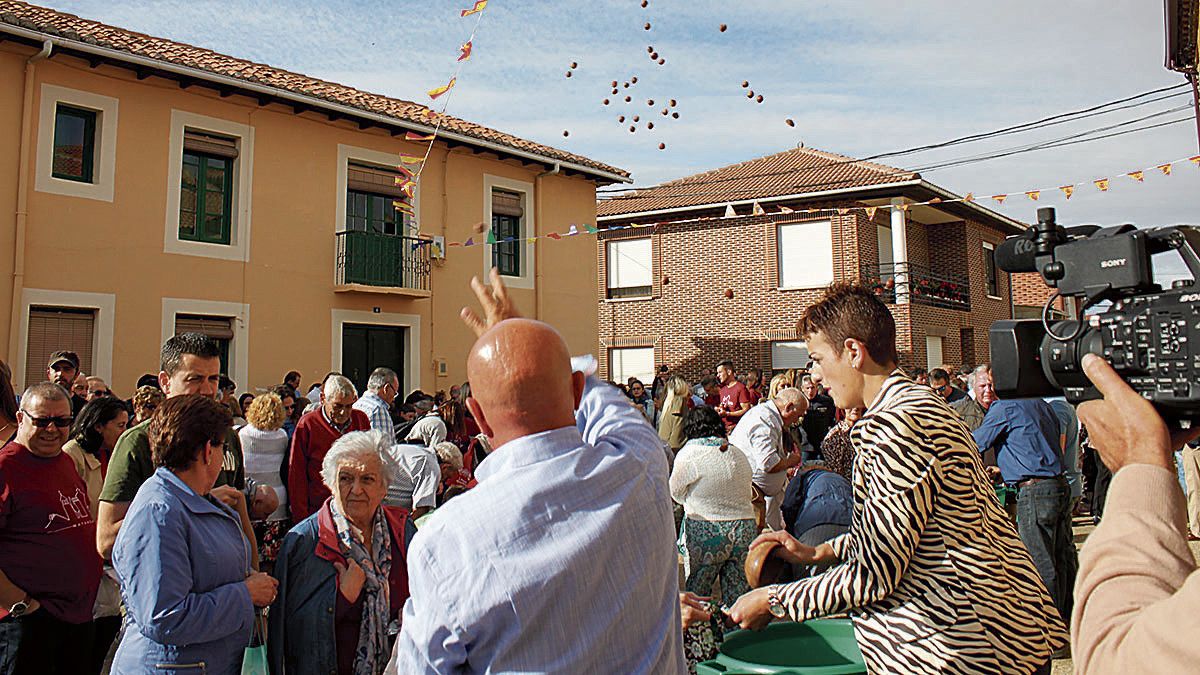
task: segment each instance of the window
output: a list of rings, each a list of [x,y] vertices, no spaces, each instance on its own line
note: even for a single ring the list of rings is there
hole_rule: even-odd
[[[607,268],[607,298],[648,297],[652,295],[653,282],[652,261],[652,243],[650,238],[608,241],[606,246],[607,252],[606,262]]]
[[[411,217],[395,203],[407,204],[411,211],[411,201],[396,183],[397,173],[390,170],[351,162],[347,167],[346,230],[391,235],[404,235],[411,226]]]
[[[926,336],[927,369],[931,370],[942,367],[944,363],[943,356],[943,337],[937,336]]]
[[[773,371],[778,371],[792,369],[802,369],[807,368],[810,358],[806,343],[802,341],[771,342],[771,367]]]
[[[833,282],[832,230],[830,220],[817,222],[787,223],[778,225],[778,250],[779,288],[811,288],[824,286]]]
[[[92,184],[94,175],[94,160],[97,113],[91,110],[87,110],[59,103],[56,108],[53,146],[52,177]]]
[[[93,349],[96,311],[92,309],[82,309],[62,307],[31,306],[29,309],[25,372],[25,387],[45,380],[46,366],[50,354],[59,350],[73,351],[80,357],[80,372],[93,373]]]
[[[995,258],[995,252],[994,245],[986,242],[983,242],[983,249],[985,265],[986,281],[986,295],[992,298],[999,298],[997,268]]]
[[[648,385],[653,381],[655,369],[654,347],[637,347],[635,348],[615,348],[610,350],[610,379],[615,382],[625,383],[633,376]]]
[[[235,336],[234,327],[234,319],[228,317],[182,314],[177,314],[175,318],[175,334],[190,332],[200,333],[209,337],[218,345],[220,353],[220,373],[228,375],[230,362],[230,347]],[[238,382],[239,386],[245,387],[246,383]]]
[[[892,231],[890,226],[877,225],[878,251],[879,266],[884,267],[883,271],[888,272],[892,271],[891,267],[894,262],[894,252],[892,238]]]
[[[522,254],[524,243],[521,228],[521,221],[524,214],[521,194],[497,189],[492,190],[492,233],[495,239],[492,249],[492,265],[498,269],[501,275],[517,277],[522,276]]]
[[[182,161],[179,222],[179,239],[183,240],[226,245],[231,243],[233,175],[233,162],[236,157],[236,149],[232,147],[233,141],[226,141],[234,154],[221,156],[212,151],[204,152],[200,147],[189,147],[186,140]],[[194,135],[188,131],[188,139]]]

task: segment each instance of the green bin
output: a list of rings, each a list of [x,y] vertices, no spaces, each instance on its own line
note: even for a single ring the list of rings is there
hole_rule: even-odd
[[[717,658],[697,665],[697,675],[859,675],[868,672],[857,644],[852,623],[849,619],[821,619],[802,623],[780,622],[773,623],[761,631],[737,631],[727,635]]]

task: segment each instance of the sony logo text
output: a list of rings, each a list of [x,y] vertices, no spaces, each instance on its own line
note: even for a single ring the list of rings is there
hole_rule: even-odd
[[[1125,266],[1127,262],[1127,258],[1117,259],[1103,260],[1100,264],[1101,268],[1106,268],[1121,267]]]

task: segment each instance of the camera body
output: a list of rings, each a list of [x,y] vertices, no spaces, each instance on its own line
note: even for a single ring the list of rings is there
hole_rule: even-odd
[[[1019,398],[1063,395],[1072,403],[1099,397],[1082,371],[1081,359],[1091,352],[1105,358],[1131,387],[1157,407],[1165,418],[1181,420],[1200,419],[1200,292],[1187,280],[1166,291],[1153,282],[1152,254],[1177,250],[1195,279],[1200,277],[1200,229],[1186,226],[1139,230],[1130,225],[1101,228],[1090,226],[1068,229],[1057,225],[1052,207],[1038,210],[1039,224],[1020,235],[1010,238],[996,248],[996,264],[1007,272],[1038,272],[1061,296],[1081,298],[1085,308],[1109,300],[1110,306],[1081,320],[1049,321],[1045,310],[1041,319],[995,321],[989,332],[994,387],[999,398]]]

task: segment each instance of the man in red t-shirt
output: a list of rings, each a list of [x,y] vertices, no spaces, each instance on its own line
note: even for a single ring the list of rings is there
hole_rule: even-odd
[[[370,420],[363,411],[352,408],[358,397],[354,385],[343,375],[331,375],[325,379],[321,404],[317,409],[304,415],[297,424],[290,446],[287,493],[289,508],[294,523],[298,524],[310,515],[317,512],[331,494],[321,475],[322,462],[334,442],[348,432],[371,430]]]
[[[717,366],[717,377],[721,384],[720,393],[720,402],[717,410],[724,422],[727,432],[732,431],[743,414],[751,408],[751,396],[745,385],[737,380],[732,361],[726,359]]]
[[[0,658],[0,671],[19,663],[23,673],[67,674],[88,672],[94,632],[92,612],[101,576],[101,562],[96,546],[96,529],[85,485],[69,456],[62,452],[72,420],[69,394],[56,384],[44,383],[26,389],[17,415],[18,429],[15,439],[0,449]]]
[[[744,383],[750,396],[750,402],[752,406],[757,405],[764,395],[762,388],[762,380],[761,371],[756,368],[752,368],[747,371],[744,381]]]

